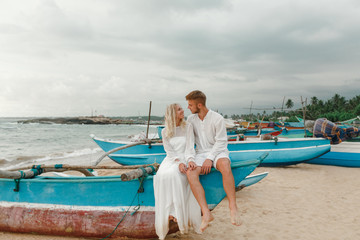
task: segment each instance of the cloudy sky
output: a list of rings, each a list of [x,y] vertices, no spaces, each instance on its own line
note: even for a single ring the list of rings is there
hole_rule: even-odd
[[[255,108],[281,107],[283,98],[292,99],[296,108],[301,105],[300,96],[309,100],[313,95],[325,101],[337,93],[348,99],[360,94],[360,0],[329,1],[325,0],[274,0],[270,1],[220,0],[75,0],[0,0],[0,117],[33,116],[79,116],[94,113],[112,116],[147,115],[150,100],[153,115],[163,115],[166,105],[176,101],[186,107],[185,95],[191,90],[200,89],[208,96],[208,106],[224,114],[234,114],[248,113],[251,102]]]

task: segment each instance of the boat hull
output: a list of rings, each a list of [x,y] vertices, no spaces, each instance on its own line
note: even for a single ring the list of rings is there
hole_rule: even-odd
[[[306,163],[312,164],[329,165],[347,167],[360,167],[360,153],[356,153],[336,152],[329,152],[315,159],[309,161]]]
[[[333,145],[331,147],[331,151],[319,157],[309,161],[307,163],[313,164],[330,165],[346,167],[360,167],[360,142],[350,142],[346,141],[339,144]]]
[[[56,205],[47,206],[43,204],[32,204],[0,203],[0,231],[7,231],[21,233],[34,233],[48,235],[103,238],[110,234],[126,213],[125,211],[119,211],[112,209],[103,210],[98,208],[88,209],[77,208],[72,206]],[[156,236],[154,225],[155,217],[154,211],[140,211],[129,217],[126,216],[126,221],[121,222],[121,226],[111,236],[124,236],[136,238],[151,238]],[[169,232],[172,233],[178,231],[177,224],[171,224]],[[133,211],[126,214],[130,215]]]
[[[122,221],[111,237],[148,238],[156,237],[154,224],[155,214],[154,209],[155,203],[153,185],[153,177],[149,176],[144,179],[142,186],[145,191],[138,193],[141,182],[137,179],[125,182],[121,180],[120,176],[109,176],[107,177],[37,177],[33,179],[21,179],[17,189],[14,180],[8,179],[0,179],[0,231],[68,236],[104,238],[113,231],[119,222]],[[207,201],[210,209],[215,208],[226,195],[222,183],[222,177],[220,172],[213,170],[210,174],[201,176],[200,180],[204,187]],[[259,160],[249,160],[243,163],[232,164],[232,169],[236,186],[257,167],[260,162]],[[170,232],[177,232],[177,225],[171,226]]]
[[[270,154],[268,156],[259,166],[281,166],[297,164],[316,158],[330,151],[330,141],[326,139],[312,138],[293,138],[291,139],[284,139],[264,141],[236,141],[228,142],[229,155],[232,162],[237,162],[249,159],[254,159],[258,158],[263,154],[267,152]],[[162,145],[163,144],[157,143],[150,145],[140,145],[122,150],[109,155],[110,158],[119,163],[125,165],[150,164],[156,162],[160,164],[166,155]],[[126,145],[126,143],[102,140],[94,137],[94,141],[106,152],[118,147]]]
[[[330,151],[331,147],[329,141],[325,139],[316,139],[310,138],[308,139],[282,139],[278,141],[263,141],[247,142],[243,142],[243,145],[230,143],[228,144],[228,148],[230,152],[230,156],[231,160],[235,162],[240,161],[246,160],[246,158],[256,158],[260,155],[265,153],[269,153],[265,160],[259,165],[268,167],[292,165],[304,162],[313,159],[322,155]]]

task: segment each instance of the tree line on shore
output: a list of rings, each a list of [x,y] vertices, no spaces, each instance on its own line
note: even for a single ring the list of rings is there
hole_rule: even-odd
[[[298,121],[296,116],[303,118],[303,114],[305,109],[305,118],[311,120],[315,120],[319,118],[325,118],[333,122],[345,121],[351,119],[355,118],[360,115],[360,94],[350,99],[346,100],[346,98],[336,93],[333,97],[327,100],[320,100],[315,96],[311,97],[309,103],[303,102],[303,106],[302,108],[291,110],[294,105],[292,100],[288,99],[283,110],[277,111],[267,114],[265,110],[261,113],[253,114],[231,115],[231,119],[244,119],[248,121],[253,121],[259,119],[265,121],[278,121],[278,117],[288,117],[287,121],[292,122]],[[229,116],[225,116],[225,118]]]
[[[303,102],[303,108],[293,109],[294,104],[291,98],[286,101],[283,101],[283,106],[280,110],[274,109],[271,113],[267,113],[265,110],[261,113],[253,114],[254,113],[244,114],[233,114],[230,116],[224,115],[225,118],[230,118],[234,120],[243,119],[247,121],[255,121],[259,120],[266,121],[279,121],[280,118],[288,117],[286,121],[293,122],[297,122],[297,117],[304,118],[303,114],[305,109],[305,119],[310,120],[315,120],[319,118],[325,118],[333,122],[340,122],[355,118],[360,115],[360,94],[350,99],[346,100],[346,98],[336,93],[333,97],[327,100],[320,100],[315,96],[311,97],[309,103],[307,101]],[[21,123],[30,123],[34,122],[43,123],[74,124],[145,124],[148,120],[148,116],[113,117],[95,116],[87,117],[59,118],[38,118],[18,121]],[[151,116],[150,119],[153,124],[162,124],[165,116]]]

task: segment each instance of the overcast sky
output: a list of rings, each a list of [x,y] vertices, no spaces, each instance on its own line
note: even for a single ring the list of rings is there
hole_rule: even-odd
[[[348,99],[360,94],[360,1],[356,0],[270,0],[233,1],[229,0],[120,0],[0,0],[0,117],[33,116],[79,116],[93,113],[114,116],[147,115],[150,99],[152,103],[152,114],[163,116],[167,104],[178,102],[186,108],[185,94],[194,89],[202,90],[208,97],[208,107],[224,114],[235,114],[248,113],[251,102],[255,108],[281,107],[283,98],[292,99],[296,107],[301,107],[300,96],[309,100],[313,95],[325,101],[337,93]]]

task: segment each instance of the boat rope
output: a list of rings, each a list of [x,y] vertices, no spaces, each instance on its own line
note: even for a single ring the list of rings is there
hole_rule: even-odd
[[[20,172],[20,177],[18,179],[14,179],[15,183],[15,188],[13,189],[15,192],[19,192],[20,188],[20,181],[21,179],[25,179],[27,176],[26,177],[26,172],[20,170],[17,172]],[[43,168],[42,170],[41,165],[33,165],[32,169],[29,170],[33,172],[33,176],[30,175],[30,177],[34,177],[43,173]]]
[[[134,197],[130,205],[123,216],[120,220],[119,222],[110,234],[109,234],[105,237],[100,240],[103,240],[109,238],[116,230],[121,223],[125,218],[130,210],[131,206],[132,208],[133,203],[136,198],[138,194],[138,192],[137,192]]]
[[[63,168],[63,164],[56,164],[55,163],[54,168],[59,169]]]
[[[134,207],[134,212],[131,213],[131,217],[132,216],[139,210],[141,206],[140,201],[140,194],[138,193],[142,193],[144,192],[144,188],[143,187],[144,181],[148,175],[149,175],[143,167],[140,167],[140,168],[143,172],[143,176],[142,176],[138,178],[139,182],[140,182],[139,187],[130,205],[123,216],[118,223],[111,233],[109,234],[105,237],[100,240],[103,240],[109,238],[116,230],[125,218],[129,212],[137,196],[138,202],[139,203],[135,206]],[[156,171],[154,167],[155,166],[150,166],[153,170],[152,174],[151,172],[150,174],[153,175]]]
[[[41,165],[33,165],[31,171],[33,171],[34,175],[34,177],[43,173],[44,171],[41,167]]]
[[[143,183],[145,179],[149,174],[147,172],[144,167],[140,167],[139,169],[141,169],[143,173],[143,175],[137,179],[140,181],[140,185],[138,191],[138,193],[142,193],[144,192]],[[155,166],[148,166],[153,170],[151,174],[154,174],[156,171],[154,167]]]
[[[15,188],[12,190],[15,192],[19,192],[19,187],[20,179],[14,179],[15,183]]]

